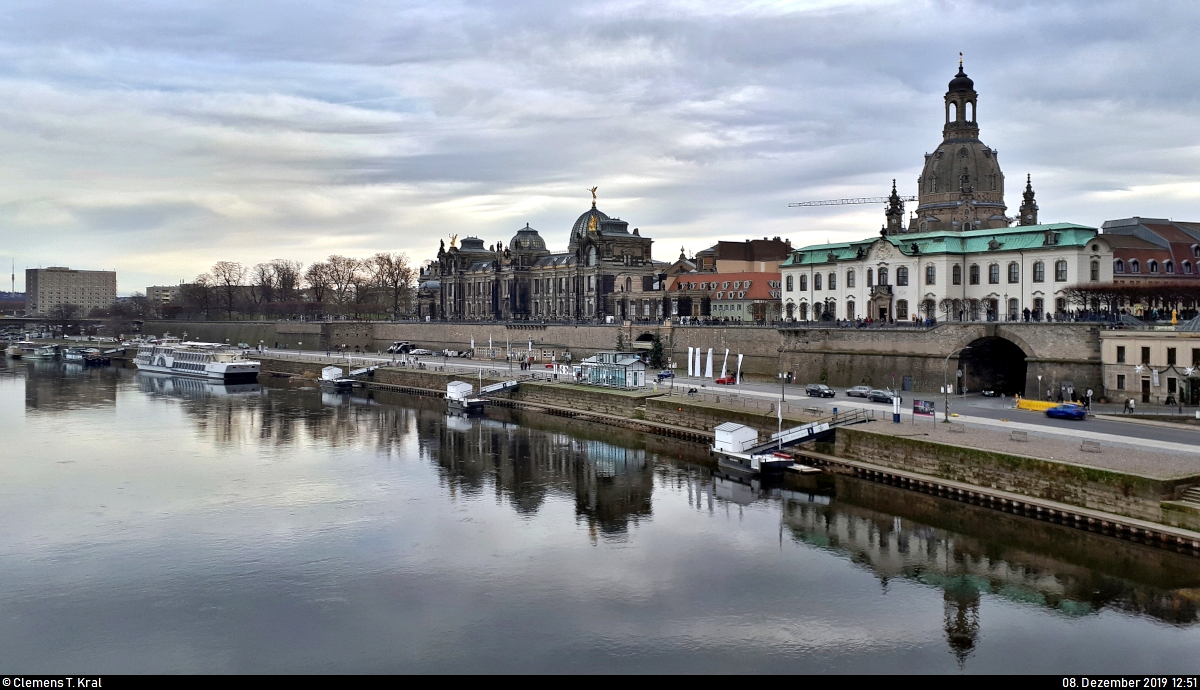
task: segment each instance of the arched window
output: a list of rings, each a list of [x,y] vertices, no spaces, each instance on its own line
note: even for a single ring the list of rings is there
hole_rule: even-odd
[[[807,303],[801,303],[799,306],[799,319],[803,321],[807,321],[809,311]]]
[[[847,288],[854,288],[856,283],[854,270],[848,270],[846,276],[846,284]]]
[[[837,274],[834,272],[830,272],[828,275],[828,289],[832,291],[837,289],[836,286],[837,281],[836,278]]]
[[[980,267],[976,264],[972,264],[969,269],[969,284],[974,285],[980,284]]]
[[[1007,273],[1008,283],[1012,284],[1020,282],[1020,273],[1019,264],[1016,262],[1011,262],[1008,264]]]
[[[1129,273],[1140,273],[1140,263],[1135,259],[1128,262]]]
[[[1124,273],[1125,269],[1125,265],[1124,261],[1120,259],[1116,259],[1114,262],[1114,273]]]
[[[895,320],[908,320],[908,300],[898,300],[896,303],[896,307]]]
[[[799,275],[799,288],[802,292],[808,290],[808,275]]]
[[[957,121],[958,117],[957,103],[952,102],[948,104],[948,114],[947,116],[949,122]]]
[[[897,267],[896,276],[896,286],[907,286],[909,283],[908,267]],[[881,269],[881,277],[883,274],[883,269]],[[881,282],[882,284],[882,277]]]
[[[962,269],[961,265],[955,264],[952,269],[952,285],[962,285]]]
[[[1159,272],[1159,265],[1157,261],[1151,260],[1148,264],[1149,273],[1156,274]]]
[[[852,301],[848,301],[846,304],[846,320],[852,320],[856,318],[855,311],[855,303]]]
[[[872,268],[868,268],[866,273],[867,285],[868,288],[873,287],[874,283],[874,272]]]
[[[1090,264],[1090,280],[1094,282],[1100,280],[1100,262],[1093,260]]]
[[[625,291],[628,292],[632,291],[632,281],[630,276],[625,279]]]
[[[1055,264],[1055,282],[1064,282],[1067,280],[1068,272],[1068,263],[1064,260],[1058,260]]]
[[[790,292],[794,290],[794,285],[793,276],[789,274],[786,278],[786,290]]]
[[[927,265],[925,272],[925,281],[926,285],[932,285],[936,284],[936,267],[933,265]]]
[[[999,284],[1000,280],[1000,270],[999,265],[994,263],[994,264],[989,265],[989,284]]]
[[[888,279],[888,268],[878,268],[878,279],[879,285],[883,286],[889,284]]]
[[[1044,262],[1040,261],[1036,261],[1033,265],[1033,282],[1040,283],[1045,281],[1045,269]]]
[[[814,284],[813,289],[817,291],[822,290],[822,274],[816,273],[813,277]]]
[[[1018,299],[1014,298],[1010,298],[1008,305],[1008,320],[1015,321],[1019,320],[1019,312],[1020,308]]]
[[[974,110],[974,104],[971,102],[967,102],[964,107],[966,112],[966,121],[974,122],[975,115]]]

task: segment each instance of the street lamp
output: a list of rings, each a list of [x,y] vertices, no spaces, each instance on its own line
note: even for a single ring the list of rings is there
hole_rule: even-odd
[[[945,420],[943,421],[949,422],[949,402],[948,393],[949,389],[948,380],[948,360],[956,354],[972,348],[967,346],[953,351],[945,358],[944,365],[944,385],[943,390],[945,398]]]

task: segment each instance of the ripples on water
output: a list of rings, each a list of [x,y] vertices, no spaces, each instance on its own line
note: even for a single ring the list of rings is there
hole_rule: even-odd
[[[86,370],[60,362],[0,362],[0,517],[0,648],[6,672],[285,672],[494,671],[1187,672],[1195,670],[1200,564],[1197,559],[857,480],[827,477],[769,488],[715,477],[703,447],[554,418],[494,411],[488,420],[446,417],[442,401],[394,395],[338,396],[296,383],[223,387],[114,369]]]

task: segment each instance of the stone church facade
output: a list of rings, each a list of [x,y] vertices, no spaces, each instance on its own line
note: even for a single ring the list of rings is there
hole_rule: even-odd
[[[638,227],[630,231],[628,223],[599,211],[593,198],[592,207],[574,222],[566,252],[550,252],[539,232],[527,225],[516,232],[506,247],[502,243],[486,246],[482,239],[469,237],[447,248],[443,243],[435,260],[422,270],[418,298],[420,316],[432,319],[473,320],[604,321],[662,317],[662,282],[665,265],[652,259],[652,239],[641,235]]]

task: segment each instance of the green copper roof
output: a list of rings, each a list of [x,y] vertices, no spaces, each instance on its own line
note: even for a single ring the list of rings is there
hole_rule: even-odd
[[[1078,247],[1095,238],[1099,231],[1095,228],[1069,223],[1048,224],[979,230],[963,232],[947,231],[903,234],[884,237],[874,237],[855,242],[812,245],[796,249],[780,266],[792,266],[854,260],[866,255],[871,245],[882,239],[892,243],[904,256],[923,255],[985,253],[989,251],[1005,251],[1026,250],[1049,246],[1062,247]],[[1055,243],[1048,246],[1046,239],[1049,231],[1055,232]]]

